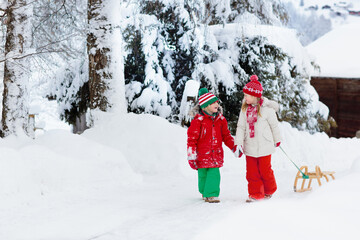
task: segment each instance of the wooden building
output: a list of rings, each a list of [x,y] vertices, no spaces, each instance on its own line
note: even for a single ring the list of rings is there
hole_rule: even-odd
[[[355,137],[357,131],[360,130],[360,78],[350,78],[328,77],[316,77],[312,76],[311,79],[311,83],[319,94],[320,101],[329,107],[330,115],[337,121],[338,128],[332,129],[331,136],[334,137]]]

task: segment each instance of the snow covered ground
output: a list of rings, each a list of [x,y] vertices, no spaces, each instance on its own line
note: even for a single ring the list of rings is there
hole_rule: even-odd
[[[130,239],[262,239],[342,239],[357,239],[359,231],[357,221],[360,208],[358,201],[360,194],[360,139],[330,139],[324,134],[313,135],[293,129],[286,123],[280,124],[284,139],[282,146],[289,156],[299,165],[308,165],[312,170],[317,164],[324,170],[336,170],[336,180],[326,183],[324,178],[322,188],[314,181],[312,192],[293,193],[293,183],[297,170],[279,149],[273,156],[273,166],[278,184],[278,191],[270,201],[246,204],[247,188],[244,157],[237,159],[227,148],[225,152],[225,164],[221,171],[221,204],[211,204],[203,202],[197,190],[197,173],[188,166],[186,158],[186,130],[157,116],[129,114],[123,115],[107,114],[101,120],[102,124],[79,135],[75,135],[66,130],[51,130],[33,140],[24,138],[14,138],[0,139],[1,156],[0,163],[0,239],[13,240],[75,240],[88,239],[107,240]]]
[[[150,115],[122,114],[106,114],[101,120],[102,124],[86,131],[81,135],[73,135],[66,124],[53,121],[56,117],[55,104],[45,105],[38,99],[33,99],[33,104],[41,106],[39,111],[46,114],[37,115],[37,120],[46,122],[45,132],[40,131],[35,140],[19,137],[0,138],[0,240],[144,240],[193,239],[285,239],[331,239],[358,239],[360,231],[358,225],[360,186],[360,139],[351,138],[333,139],[324,134],[311,135],[292,128],[286,123],[280,124],[284,139],[281,146],[298,166],[307,165],[313,170],[317,164],[324,170],[336,171],[336,180],[326,183],[324,178],[320,188],[314,180],[312,192],[296,193],[292,190],[297,169],[278,148],[272,161],[279,189],[271,200],[249,204],[245,203],[247,196],[247,183],[245,177],[245,157],[238,159],[225,147],[225,164],[221,171],[221,204],[211,204],[203,202],[197,190],[197,173],[189,167],[186,158],[186,129],[168,122],[162,118]]]

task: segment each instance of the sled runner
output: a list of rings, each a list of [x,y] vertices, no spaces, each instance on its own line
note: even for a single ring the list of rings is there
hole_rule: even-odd
[[[328,183],[329,180],[328,176],[331,176],[334,181],[335,177],[334,176],[335,172],[333,171],[321,171],[319,166],[316,166],[315,168],[315,172],[308,172],[308,167],[306,166],[302,166],[298,172],[295,179],[294,187],[294,191],[297,192],[303,192],[311,190],[311,187],[312,179],[317,179],[319,186],[321,186],[321,181],[319,180],[323,177],[325,178]],[[300,189],[297,189],[297,183],[299,179],[301,179],[303,180]],[[309,179],[309,182],[307,188],[304,188],[306,180],[307,179]],[[308,175],[308,178],[304,178],[304,173],[307,177]]]

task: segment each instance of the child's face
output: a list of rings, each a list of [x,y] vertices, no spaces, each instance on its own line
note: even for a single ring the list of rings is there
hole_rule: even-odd
[[[256,104],[257,102],[257,97],[246,94],[245,95],[245,100],[247,104],[247,105]]]
[[[218,112],[219,106],[219,105],[217,101],[211,104],[205,108],[205,111],[212,115],[213,114],[217,112]]]

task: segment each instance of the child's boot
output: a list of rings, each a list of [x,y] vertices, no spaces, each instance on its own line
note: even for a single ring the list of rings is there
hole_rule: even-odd
[[[221,200],[217,197],[209,197],[205,199],[205,202],[214,203],[219,203],[220,201]]]
[[[264,199],[269,199],[273,196],[271,194],[265,194]]]
[[[257,199],[250,197],[245,201],[248,203],[254,202],[258,200]]]

